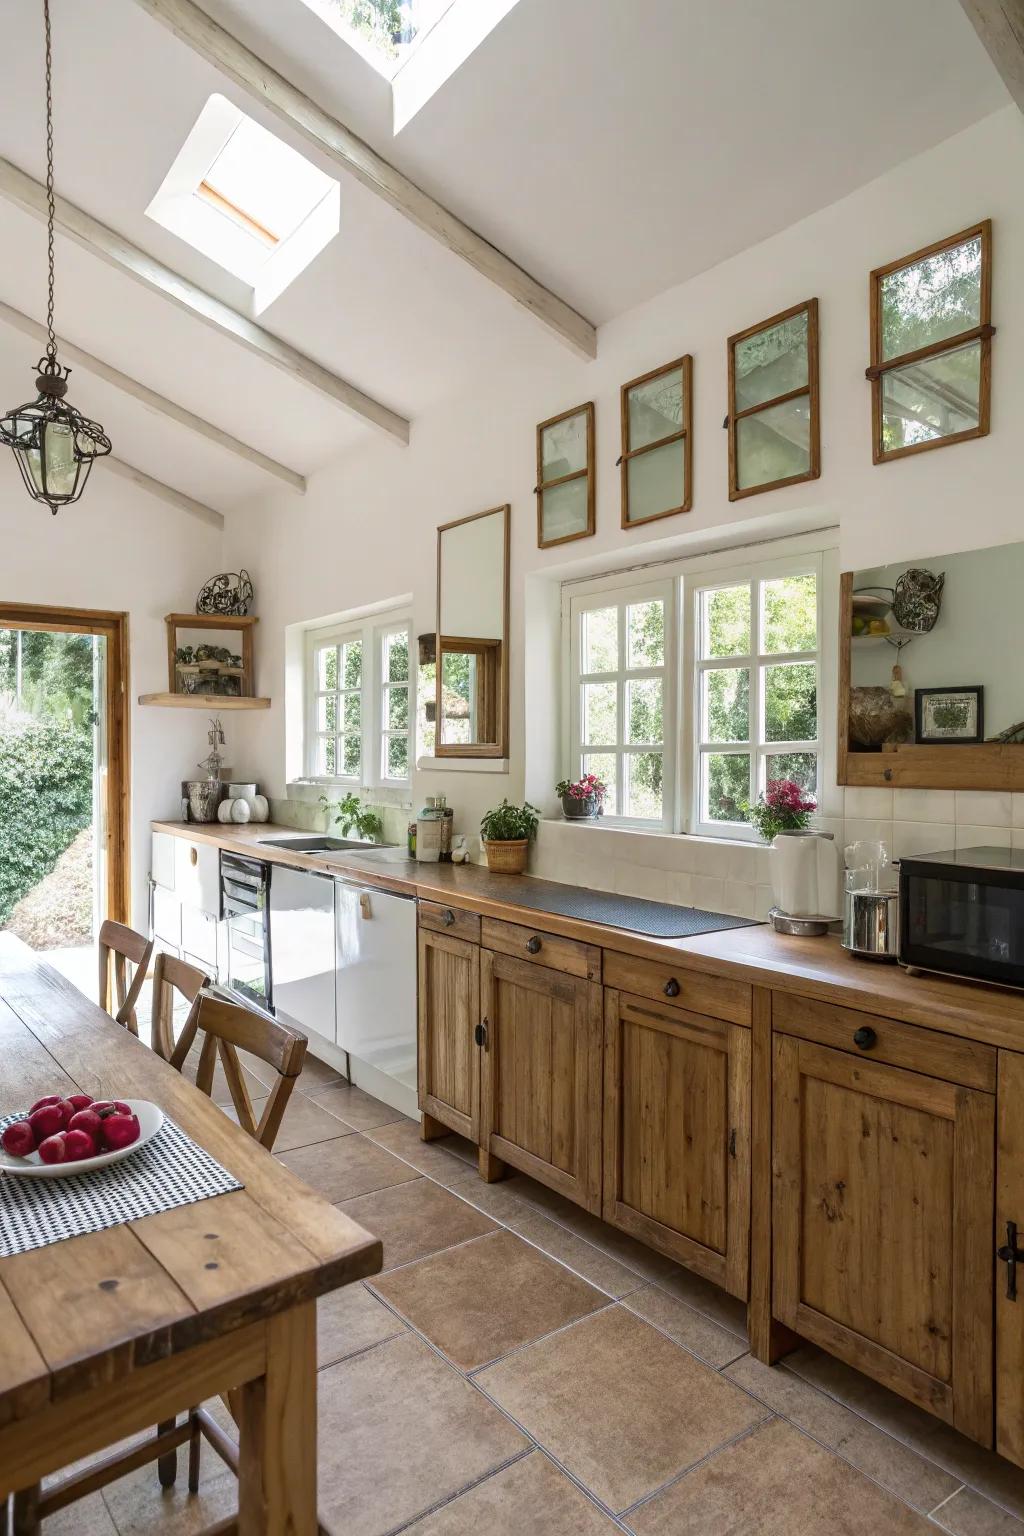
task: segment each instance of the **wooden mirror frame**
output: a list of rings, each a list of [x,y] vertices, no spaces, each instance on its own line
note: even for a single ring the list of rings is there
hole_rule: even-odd
[[[621,503],[620,524],[623,531],[645,526],[651,522],[688,512],[692,507],[693,442],[692,423],[692,397],[693,359],[691,354],[686,354],[625,383],[620,388],[621,452],[619,461],[621,481]],[[642,454],[680,440],[683,444],[683,476],[682,497],[680,504],[643,518],[631,520],[629,516],[629,462]],[[682,421],[679,429],[661,438],[634,449],[630,444],[629,421],[629,394],[633,389],[678,370],[682,373]]]
[[[440,525],[437,530],[437,573],[436,592],[438,628],[435,641],[435,734],[434,757],[439,758],[504,758],[508,756],[509,711],[510,547],[510,505],[508,503]],[[444,635],[440,630],[442,607],[442,535],[459,526],[498,514],[503,516],[502,556],[503,560],[502,639]],[[442,691],[443,659],[445,651],[452,653],[471,651],[482,660],[482,681],[488,713],[493,713],[496,737],[492,742],[442,743]]]
[[[866,371],[872,390],[872,458],[875,465],[984,436],[989,433],[991,390],[991,339],[995,332],[991,320],[992,220],[984,221],[874,270],[870,273],[870,364]],[[980,325],[892,358],[882,358],[881,282],[892,273],[920,262],[942,251],[951,249],[980,237],[981,263],[979,306]],[[978,416],[978,425],[946,436],[887,450],[882,445],[882,377],[886,372],[953,351],[975,340],[980,341]]]
[[[728,454],[729,500],[733,501],[821,477],[819,389],[819,340],[818,299],[813,297],[729,337],[727,343],[728,399]],[[765,412],[771,407],[805,395],[809,398],[809,466],[807,471],[742,488],[738,484],[737,421]],[[736,409],[735,350],[738,344],[804,312],[807,312],[807,384],[740,410]]]
[[[999,743],[924,745],[908,743],[877,752],[852,750],[849,741],[849,708],[851,685],[851,631],[854,572],[845,572],[840,578],[839,613],[839,656],[837,782],[838,786],[961,790],[1024,791],[1024,743]]]
[[[538,424],[536,430],[537,483],[535,489],[537,501],[537,547],[543,549],[592,536],[596,531],[595,471],[595,403],[591,401],[574,407]],[[549,428],[578,415],[584,415],[586,422],[586,463],[584,468],[548,481],[544,481],[543,460],[543,433]],[[585,476],[587,481],[587,521],[584,529],[555,538],[544,538],[543,497],[545,491]]]

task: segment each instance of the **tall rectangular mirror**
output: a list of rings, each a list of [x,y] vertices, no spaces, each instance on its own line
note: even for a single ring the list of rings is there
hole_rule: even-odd
[[[501,758],[507,756],[508,712],[509,545],[510,508],[508,504],[440,526],[438,530],[435,757]]]

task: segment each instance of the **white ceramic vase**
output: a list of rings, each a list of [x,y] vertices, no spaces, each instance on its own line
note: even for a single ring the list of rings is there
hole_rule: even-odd
[[[774,905],[784,914],[795,917],[838,918],[842,912],[842,864],[839,851],[831,833],[805,830],[779,833],[771,844],[771,881]]]

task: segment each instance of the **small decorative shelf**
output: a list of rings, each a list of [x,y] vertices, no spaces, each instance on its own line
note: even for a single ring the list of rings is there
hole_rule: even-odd
[[[218,713],[224,710],[255,709],[268,709],[272,703],[270,697],[258,697],[220,696],[212,694],[187,694],[164,692],[139,695],[138,700],[139,704],[204,710],[208,713]]]
[[[174,613],[166,616],[167,636],[168,692],[140,695],[139,703],[210,710],[269,707],[270,699],[255,696],[254,667],[254,627],[258,620],[255,616]],[[182,643],[182,634],[191,637],[190,643]],[[197,632],[208,639],[197,640]]]

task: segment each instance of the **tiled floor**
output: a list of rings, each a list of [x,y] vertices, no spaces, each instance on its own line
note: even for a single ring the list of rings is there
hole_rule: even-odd
[[[1024,1474],[844,1366],[808,1347],[769,1370],[748,1355],[743,1307],[711,1286],[520,1175],[488,1187],[477,1178],[472,1148],[454,1137],[424,1145],[412,1123],[313,1062],[286,1114],[279,1153],[283,1161],[384,1240],[384,1272],[325,1299],[319,1309],[320,1520],[336,1536],[563,1536],[794,1536],[927,1536],[1024,1536]],[[234,1508],[234,1480],[207,1451],[200,1497],[188,1498],[183,1468],[175,1491],[161,1494],[150,1466],[45,1525],[46,1536],[189,1536]],[[263,1067],[252,1062],[255,1094]]]

